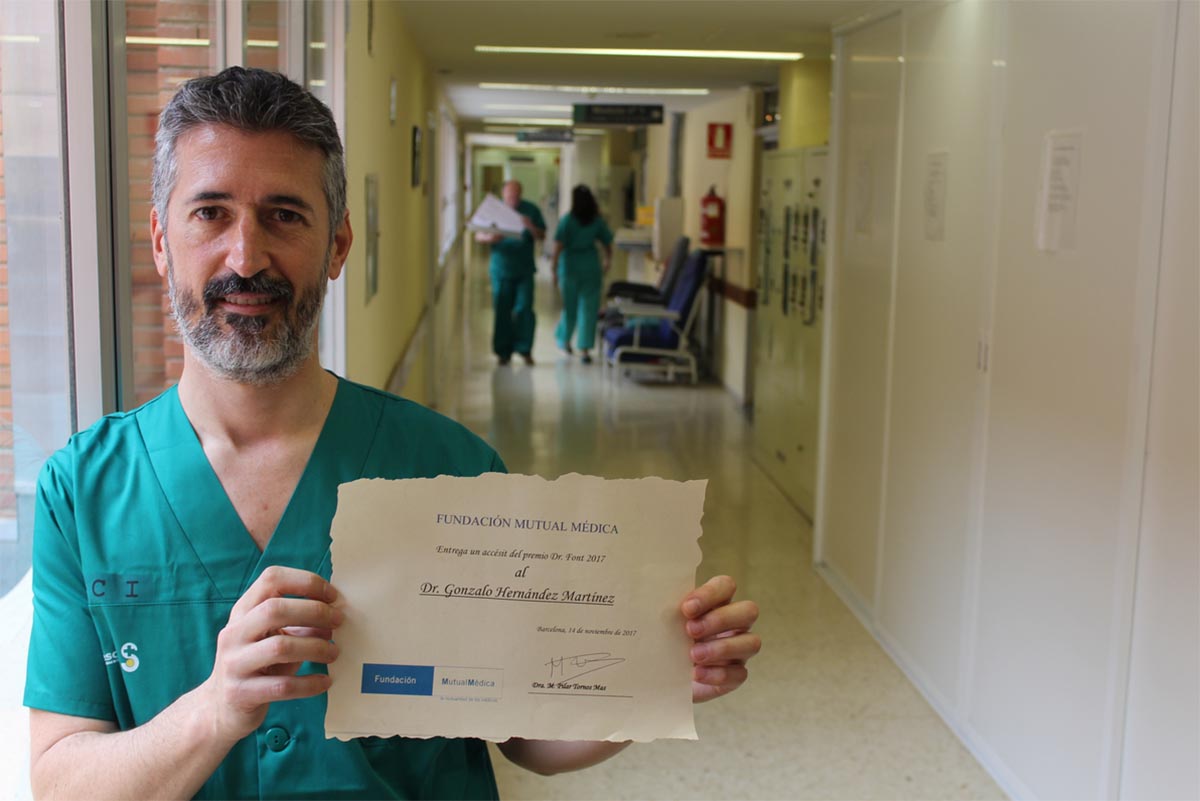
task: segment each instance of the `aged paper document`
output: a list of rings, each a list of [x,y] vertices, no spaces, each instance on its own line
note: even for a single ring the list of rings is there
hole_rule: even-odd
[[[573,474],[551,481],[535,476],[488,474],[481,477],[358,481],[341,485],[332,532],[332,578],[346,616],[335,637],[341,655],[332,665],[325,726],[327,737],[392,736],[610,740],[695,739],[688,640],[678,605],[695,583],[706,482],[654,478],[615,480]]]

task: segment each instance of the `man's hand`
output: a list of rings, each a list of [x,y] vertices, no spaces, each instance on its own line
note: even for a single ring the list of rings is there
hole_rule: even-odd
[[[522,221],[526,229],[536,241],[540,241],[544,239],[545,235],[545,229],[537,225],[532,218],[526,215],[521,215]]]
[[[235,604],[225,628],[218,634],[216,658],[212,673],[200,688],[207,696],[216,734],[235,742],[261,726],[271,702],[315,696],[327,690],[331,679],[325,674],[295,675],[303,662],[327,664],[337,659],[338,647],[330,642],[333,630],[343,622],[343,613],[331,605],[338,595],[334,587],[315,574],[292,568],[274,566],[268,567]]]
[[[746,681],[748,674],[745,662],[761,650],[761,637],[749,632],[760,612],[753,601],[732,601],[737,586],[729,576],[716,576],[687,595],[680,607],[686,619],[685,626],[688,635],[694,642],[690,652],[693,663],[693,701],[697,703],[707,701],[733,691]]]

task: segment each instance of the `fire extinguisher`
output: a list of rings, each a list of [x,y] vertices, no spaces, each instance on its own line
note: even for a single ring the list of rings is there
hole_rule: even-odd
[[[725,201],[716,194],[714,185],[701,200],[701,219],[700,242],[705,247],[720,247],[724,245],[725,229]]]

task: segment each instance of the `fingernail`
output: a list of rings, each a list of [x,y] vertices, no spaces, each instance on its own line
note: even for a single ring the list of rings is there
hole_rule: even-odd
[[[697,637],[703,633],[704,627],[702,623],[696,620],[687,621],[686,629],[690,636]]]
[[[693,616],[699,613],[701,609],[701,602],[697,599],[693,598],[686,601],[683,607],[683,609],[686,615]]]
[[[337,608],[332,608],[331,621],[333,626],[340,626],[343,621],[344,623],[345,615],[341,610]]]
[[[333,602],[338,599],[339,595],[338,591],[332,585],[327,583],[325,593],[327,602]]]
[[[706,646],[701,644],[693,647],[690,652],[693,662],[703,662],[709,655],[709,648]]]

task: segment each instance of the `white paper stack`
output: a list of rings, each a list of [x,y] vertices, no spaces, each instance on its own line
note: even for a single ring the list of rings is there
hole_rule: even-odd
[[[509,236],[519,236],[524,232],[525,227],[520,214],[494,195],[487,194],[466,225],[469,230],[487,232],[499,233]]]

